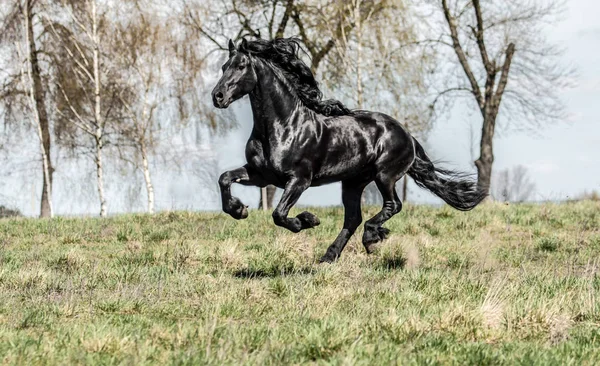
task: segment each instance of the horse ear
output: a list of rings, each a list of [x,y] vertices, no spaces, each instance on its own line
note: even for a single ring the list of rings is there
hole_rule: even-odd
[[[236,48],[234,43],[230,38],[228,44],[229,53],[230,57],[234,55],[236,52]]]
[[[247,51],[247,47],[248,43],[246,39],[244,38],[242,38],[241,44],[240,48],[242,49],[240,50]]]

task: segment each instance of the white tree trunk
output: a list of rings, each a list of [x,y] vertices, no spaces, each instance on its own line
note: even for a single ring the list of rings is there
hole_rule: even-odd
[[[151,177],[149,168],[147,152],[146,148],[145,143],[142,138],[141,147],[142,165],[144,177],[146,185],[147,192],[148,208],[148,213],[153,214],[154,212],[154,207],[155,201],[154,190]]]
[[[33,33],[32,29],[33,25],[30,22],[30,5],[26,3],[21,7],[23,8],[24,26],[24,32],[27,45],[27,48],[25,52],[27,59],[27,72],[29,84],[29,91],[33,114],[40,144],[43,164],[43,172],[45,180],[44,188],[48,203],[49,215],[52,219],[54,215],[52,201],[52,182],[50,168],[50,158],[46,152],[43,141],[43,134],[40,120],[40,116],[35,95],[32,65],[32,58],[30,52],[36,48],[32,46],[33,38],[32,40]]]
[[[267,211],[268,209],[268,202],[267,187],[263,187],[262,186],[261,191],[262,207],[263,211]]]
[[[99,66],[99,42],[97,28],[97,21],[96,0],[92,0],[92,21],[93,61],[95,94],[94,113],[96,128],[95,138],[96,146],[96,164],[99,196],[100,202],[100,217],[106,217],[107,213],[105,193],[104,194],[102,153],[104,132],[104,122],[101,111],[101,84]]]
[[[97,176],[97,183],[100,202],[100,217],[107,217],[107,209],[104,189],[103,178],[103,169],[102,148],[103,148],[102,144],[102,140],[96,137],[96,155],[95,159]]]

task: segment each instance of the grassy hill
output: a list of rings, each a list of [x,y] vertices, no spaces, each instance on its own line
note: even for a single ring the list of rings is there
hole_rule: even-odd
[[[360,242],[361,231],[352,239],[339,262],[333,265],[314,264],[340,230],[343,215],[342,208],[313,209],[321,220],[321,227],[295,235],[273,225],[270,214],[252,211],[248,220],[238,222],[222,214],[174,212],[155,216],[132,215],[103,219],[0,219],[0,362],[10,364],[120,363],[125,364],[288,364],[292,363],[371,364],[551,364],[577,363],[598,364],[600,360],[600,202],[582,202],[557,205],[513,205],[487,204],[467,214],[446,208],[408,206],[386,225],[393,233],[376,254],[367,257]],[[379,209],[372,207],[362,210],[365,217],[374,215]]]

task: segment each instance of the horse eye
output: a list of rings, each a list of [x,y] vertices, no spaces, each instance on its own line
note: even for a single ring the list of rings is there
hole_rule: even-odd
[[[245,67],[245,65],[243,64],[239,65],[238,68],[239,70],[243,70]]]

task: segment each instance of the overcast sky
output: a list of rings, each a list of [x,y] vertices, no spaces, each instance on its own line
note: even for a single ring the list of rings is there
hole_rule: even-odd
[[[578,68],[578,81],[576,87],[561,93],[568,109],[569,120],[547,126],[533,134],[529,132],[498,131],[494,141],[495,162],[494,171],[519,165],[525,165],[536,185],[535,200],[560,200],[572,197],[585,191],[600,190],[600,24],[598,18],[600,3],[596,0],[568,0],[567,4],[568,10],[564,21],[547,30],[549,38],[566,49],[563,61]],[[437,121],[427,141],[428,152],[433,158],[453,163],[452,167],[474,171],[471,156],[470,130],[474,124],[480,129],[482,117],[459,105],[447,117]],[[244,164],[244,147],[251,128],[251,114],[247,98],[235,106],[241,125],[239,129],[231,133],[217,144],[220,170],[233,168]],[[339,183],[324,187],[310,188],[298,202],[304,205],[333,205],[341,203]],[[415,186],[411,188],[409,199],[415,202],[437,202],[436,198]],[[233,190],[252,204],[259,198],[256,189],[237,187]]]

